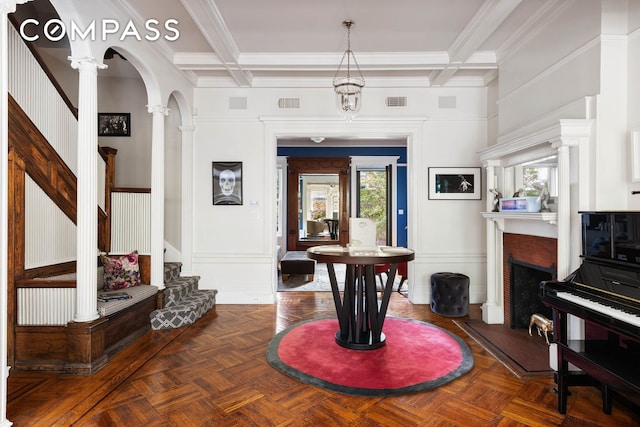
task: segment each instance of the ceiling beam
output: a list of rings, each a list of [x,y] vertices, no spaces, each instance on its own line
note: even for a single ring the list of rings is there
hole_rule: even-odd
[[[203,36],[218,57],[220,62],[226,69],[239,86],[251,86],[252,81],[252,77],[251,73],[243,69],[238,60],[240,56],[240,52],[220,12],[213,1],[209,0],[180,0],[183,6],[198,27]]]
[[[520,4],[522,0],[486,0],[478,11],[469,22],[450,47],[448,51],[450,62],[444,69],[436,73],[433,80],[433,86],[443,86],[465,63],[473,54],[499,27],[507,18]]]

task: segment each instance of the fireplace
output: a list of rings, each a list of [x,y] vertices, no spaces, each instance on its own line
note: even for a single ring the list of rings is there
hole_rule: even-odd
[[[513,329],[520,328],[528,328],[528,320],[531,314],[538,312],[549,318],[550,314],[539,301],[539,283],[543,280],[555,279],[557,275],[556,271],[557,249],[557,239],[552,238],[520,234],[503,233],[503,275],[504,279],[503,290],[504,301],[503,299],[505,325]],[[512,276],[515,269],[516,277]]]
[[[554,264],[548,268],[529,264],[514,259],[510,259],[510,327],[513,329],[523,329],[528,328],[529,324],[530,316],[535,313],[541,314],[548,318],[551,318],[551,309],[545,306],[540,299],[540,292],[539,285],[541,281],[555,279],[555,275],[556,269]]]

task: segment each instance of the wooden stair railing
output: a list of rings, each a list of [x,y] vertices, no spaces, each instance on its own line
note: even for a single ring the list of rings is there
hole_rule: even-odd
[[[27,369],[64,370],[70,373],[90,373],[99,368],[110,352],[115,351],[149,327],[149,312],[157,306],[157,301],[146,301],[136,304],[142,308],[112,316],[108,319],[101,318],[94,322],[70,322],[66,325],[50,326],[18,326],[18,290],[28,288],[69,289],[77,287],[75,280],[53,280],[41,279],[76,271],[76,261],[29,269],[25,265],[25,231],[27,226],[25,216],[25,187],[27,174],[37,184],[52,201],[73,223],[77,224],[77,178],[15,100],[9,95],[8,109],[9,125],[9,160],[8,164],[9,182],[8,201],[9,215],[8,288],[8,365]],[[98,149],[106,165],[104,210],[98,206],[98,248],[104,251],[111,251],[111,193],[114,188],[115,162],[116,149]],[[57,91],[63,101],[77,120],[79,114],[31,43],[25,43]],[[148,276],[150,272],[149,256],[140,258],[142,274]],[[9,16],[15,27],[19,26],[14,16]],[[108,323],[116,332],[104,330]]]
[[[9,305],[8,316],[9,329],[8,344],[9,352],[8,356],[9,364],[14,364],[16,352],[17,300],[17,291],[20,281],[76,272],[76,261],[29,269],[25,269],[25,231],[27,226],[25,218],[25,184],[27,174],[75,225],[77,218],[77,180],[74,174],[14,99],[8,96],[8,128],[9,158],[8,168],[9,180],[8,208],[9,214],[8,301]],[[116,149],[107,149],[99,151],[106,164],[105,181],[105,212],[97,206],[98,224],[98,245],[101,250],[110,251],[110,195],[113,188]]]
[[[75,225],[77,218],[77,180],[74,174],[14,99],[10,95],[8,108],[9,118],[9,146],[25,163],[25,171],[43,190]],[[118,150],[111,148],[98,150],[107,166],[105,187],[106,186],[105,212],[98,208],[98,245],[101,250],[108,252],[110,248],[110,195],[113,188],[115,168],[115,156]]]
[[[8,108],[8,137],[9,148],[14,150],[18,156],[24,160],[26,171],[29,175],[57,205],[64,212],[67,217],[75,223],[77,215],[76,201],[77,181],[74,174],[14,99],[9,95]]]

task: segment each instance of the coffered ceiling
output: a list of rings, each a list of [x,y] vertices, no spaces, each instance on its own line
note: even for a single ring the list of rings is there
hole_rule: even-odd
[[[351,46],[369,87],[438,87],[485,86],[496,78],[500,61],[520,46],[534,32],[541,31],[546,21],[568,4],[568,0],[370,0],[104,0],[101,4],[111,10],[115,8],[142,29],[147,19],[156,19],[161,23],[175,19],[179,37],[172,42],[163,38],[147,44],[198,87],[257,87],[294,88],[329,87],[347,45],[347,32],[341,23],[347,19],[356,21],[351,33]],[[36,0],[19,6],[17,20],[34,17],[44,21],[57,15],[50,3],[82,1],[78,0]],[[108,69],[99,71],[101,77],[141,78],[131,63],[116,55],[106,62]],[[49,59],[68,63],[69,46],[65,43],[39,43],[38,49]],[[305,137],[280,140],[281,145],[315,144]],[[391,141],[387,139],[366,141],[370,145],[404,145],[405,140]],[[344,144],[344,138],[336,142],[327,137],[321,145]]]
[[[162,22],[175,18],[180,37],[174,41],[160,40],[152,45],[196,85],[202,87],[323,87],[329,86],[347,44],[347,31],[341,24],[346,18],[355,21],[351,36],[352,49],[369,87],[483,86],[493,80],[502,57],[566,4],[566,0],[346,0],[104,0],[113,3],[143,29],[145,20],[152,18]]]
[[[351,36],[352,49],[369,86],[404,86],[485,85],[494,78],[501,55],[561,6],[560,0],[403,0],[391,2],[387,0],[325,0],[316,2],[300,0],[139,0],[124,2],[141,18],[151,16],[161,19],[178,18],[180,37],[174,42],[167,43],[175,66],[187,74],[199,86],[231,86],[254,87],[289,86],[327,86],[335,71],[347,44],[347,31],[341,24],[346,18],[355,21]]]

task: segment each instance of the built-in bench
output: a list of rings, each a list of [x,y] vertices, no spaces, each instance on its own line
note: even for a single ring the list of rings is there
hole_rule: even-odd
[[[155,286],[142,284],[138,286],[116,290],[117,291],[104,291],[104,279],[103,266],[98,267],[97,282],[97,288],[98,296],[105,294],[107,295],[114,292],[125,292],[129,297],[129,299],[105,301],[98,299],[97,306],[99,315],[103,317],[110,316],[128,308],[150,297],[156,297],[159,289]],[[150,281],[142,279],[144,283],[148,283]]]
[[[88,375],[95,373],[107,363],[110,357],[127,346],[150,330],[150,313],[162,305],[162,294],[157,287],[145,284],[117,291],[125,292],[132,296],[128,299],[105,302],[98,301],[99,318],[90,322],[69,322],[65,325],[39,325],[17,326],[15,335],[16,351],[14,370],[32,370],[62,372],[73,374]],[[38,279],[42,286],[46,283],[55,288],[56,281],[60,284],[69,282],[75,286],[75,273],[53,277]],[[149,257],[140,256],[139,260],[142,279],[143,283],[149,283]],[[97,282],[98,292],[102,292],[102,272],[100,267]]]
[[[131,306],[150,297],[156,297],[158,290],[157,286],[147,285],[142,285],[134,287],[123,289],[113,292],[125,292],[129,297],[129,299],[103,301],[98,298],[97,305],[99,315],[103,317],[110,316]],[[100,290],[98,294],[103,294],[107,295],[111,292],[105,292]]]

